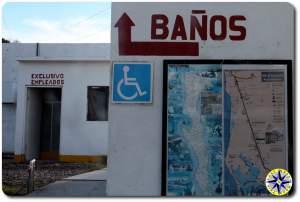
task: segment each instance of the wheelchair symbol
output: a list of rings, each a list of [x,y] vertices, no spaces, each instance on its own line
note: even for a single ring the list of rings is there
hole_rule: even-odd
[[[140,85],[139,84],[136,80],[136,78],[128,78],[128,76],[127,74],[130,70],[129,66],[124,66],[123,68],[123,72],[124,74],[123,79],[121,79],[118,83],[117,88],[117,92],[119,96],[125,100],[132,100],[139,96],[141,96],[140,97],[145,95],[148,93],[145,91],[141,91]],[[135,86],[136,90],[136,92],[132,95],[131,96],[125,95],[122,92],[121,87],[122,85],[129,86]]]

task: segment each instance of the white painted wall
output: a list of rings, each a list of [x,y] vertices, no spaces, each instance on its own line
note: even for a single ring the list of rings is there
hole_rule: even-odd
[[[2,152],[7,153],[13,153],[14,151],[14,137],[16,118],[16,114],[15,109],[16,111],[16,107],[15,103],[5,103],[7,104],[2,104]]]
[[[110,86],[110,61],[109,44],[39,44],[39,56],[35,57],[36,51],[36,44],[10,44],[17,56],[14,60],[20,60],[16,61],[17,79],[16,89],[17,89],[16,129],[14,141],[15,154],[24,154],[25,150],[26,98],[27,87],[30,86],[31,78],[31,73],[64,73],[64,85],[62,89],[60,151],[60,155],[107,155],[108,121],[99,122],[97,121],[90,122],[86,121],[87,107],[87,86]],[[31,53],[26,55],[23,53]]]
[[[162,95],[163,63],[163,59],[277,59],[294,59],[294,9],[289,3],[168,3],[135,3],[112,3],[112,28],[111,35],[112,42],[111,51],[112,61],[145,61],[154,63],[153,100],[153,104],[149,105],[133,104],[114,104],[110,102],[110,125],[107,191],[108,195],[120,196],[124,196],[128,195],[133,196],[159,196],[161,192],[161,150],[162,146],[161,142],[162,138]],[[241,14],[247,17],[246,25],[247,29],[247,36],[245,41],[238,42],[224,41],[200,41],[200,47],[199,56],[195,57],[131,56],[119,56],[118,51],[118,35],[117,30],[114,26],[121,15],[126,12],[136,25],[132,29],[132,41],[150,41],[150,23],[152,14],[166,14],[169,18],[171,25],[177,14],[182,15],[189,24],[189,17],[193,9],[206,10],[209,15],[214,15],[221,14],[227,16]]]
[[[51,43],[47,44],[40,44],[39,54],[41,57],[52,58],[67,58],[74,59],[87,58],[91,58],[101,60],[110,60],[110,44],[108,43],[104,44],[94,43],[90,43],[72,44],[68,43],[64,44],[55,44]]]
[[[16,76],[17,78],[17,71],[19,63],[16,59],[35,57],[37,52],[37,44],[31,43],[3,43],[2,46],[2,103],[16,103],[17,91],[16,84],[17,86]],[[57,58],[80,59],[84,58],[87,59],[91,59],[110,60],[110,44],[98,44],[96,43],[92,44],[88,43],[84,44],[58,44],[53,43],[49,44],[39,44],[39,48],[38,53],[41,58]]]
[[[61,112],[60,155],[107,155],[107,149],[108,127],[108,122],[106,121],[101,122],[97,121],[90,122],[86,121],[87,109],[87,86],[109,86],[110,82],[110,61],[88,62],[40,62],[21,62],[18,77],[17,120],[15,149],[17,154],[21,154],[24,153],[25,143],[24,145],[25,128],[26,94],[27,86],[30,86],[31,78],[31,73],[64,73],[64,84],[62,89]]]
[[[33,56],[34,52],[34,44],[29,44],[9,43],[3,43],[2,46],[2,152],[10,152],[8,153],[14,152],[15,127],[16,123],[16,111],[17,83],[16,79],[17,75],[17,71],[18,63],[16,60],[17,57],[28,57]]]
[[[34,56],[35,52],[35,44],[31,44],[9,43],[3,43],[2,46],[2,103],[16,103],[16,99],[17,91],[16,87],[17,83],[16,79],[17,75],[17,71],[18,63],[15,58],[22,57],[30,57]]]

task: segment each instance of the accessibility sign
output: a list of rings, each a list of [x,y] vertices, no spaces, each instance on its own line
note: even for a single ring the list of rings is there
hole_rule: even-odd
[[[153,68],[151,63],[114,63],[113,66],[112,99],[113,103],[152,103],[152,86]]]

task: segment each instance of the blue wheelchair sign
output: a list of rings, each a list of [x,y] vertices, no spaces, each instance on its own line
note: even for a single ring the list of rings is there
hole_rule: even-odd
[[[112,103],[152,103],[152,77],[153,73],[152,64],[148,63],[113,63],[113,72]]]

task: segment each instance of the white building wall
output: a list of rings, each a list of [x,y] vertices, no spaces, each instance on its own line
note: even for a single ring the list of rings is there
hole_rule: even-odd
[[[64,73],[65,84],[62,90],[60,154],[67,155],[107,155],[108,122],[100,122],[96,121],[90,122],[86,121],[87,107],[87,86],[91,85],[102,86],[110,86],[110,44],[38,44],[32,44],[13,43],[9,44],[2,44],[3,56],[2,71],[3,69],[3,96],[2,94],[3,117],[3,152],[15,152],[15,155],[22,155],[25,151],[25,126],[26,122],[25,118],[26,106],[26,85],[30,85],[31,73],[35,73],[39,72],[44,73],[55,73],[60,72]],[[13,103],[8,105],[3,103]]]
[[[17,58],[24,57],[33,57],[35,54],[35,44],[31,44],[9,43],[5,43],[3,44],[2,45],[2,103],[16,103],[16,99],[17,91],[16,87],[17,81],[16,82],[17,73],[17,69],[18,65]]]
[[[105,63],[87,63],[73,64],[72,67],[73,71],[65,74],[65,83],[62,94],[61,129],[61,138],[60,153],[64,155],[107,155],[108,121],[86,121],[87,113],[87,86],[110,86],[110,62]]]
[[[15,131],[16,113],[16,107],[15,103],[4,103],[6,104],[2,104],[2,152],[7,153],[13,153],[14,151],[14,135]]]
[[[29,57],[34,56],[34,52],[35,48],[34,44],[5,43],[3,43],[2,46],[2,152],[7,153],[14,153],[14,142],[16,119],[16,111],[17,83],[16,79],[17,75],[17,71],[18,63],[15,58],[22,57]]]
[[[247,60],[264,59],[285,59],[294,60],[294,8],[288,3],[204,3],[200,2],[188,3],[153,3],[148,2],[138,3],[128,3],[112,2],[111,38],[112,40],[111,51],[112,61],[141,61],[152,62],[154,67],[153,92],[153,102],[151,105],[131,104],[116,104],[110,103],[110,125],[108,171],[107,194],[115,196],[161,196],[162,123],[162,115],[163,59],[243,59]],[[186,22],[187,36],[189,36],[189,21],[192,10],[206,10],[208,16],[217,15],[223,15],[227,16],[240,14],[246,16],[247,37],[245,41],[233,42],[228,40],[222,41],[214,41],[210,39],[203,41],[196,39],[199,44],[199,56],[193,57],[171,56],[173,57],[157,56],[120,56],[119,52],[118,29],[115,25],[119,18],[126,12],[135,25],[131,27],[131,32],[132,41],[145,42],[154,42],[157,40],[151,40],[151,18],[152,14],[163,14],[169,16],[169,26],[170,32],[169,36],[165,41],[171,41],[170,37],[174,22],[177,14],[183,16]],[[177,42],[181,42],[180,37]]]
[[[80,59],[84,58],[86,59],[90,58],[91,59],[106,60],[110,60],[110,44],[108,43],[98,44],[100,43],[93,43],[71,44],[55,44],[52,43],[48,44],[40,44],[39,49],[39,53],[40,57],[53,58],[63,58],[76,59]]]
[[[108,127],[108,121],[86,121],[87,111],[87,86],[110,86],[110,61],[96,62],[54,62],[32,61],[30,62],[21,62],[18,77],[18,96],[16,142],[16,154],[24,154],[25,146],[24,142],[26,119],[25,121],[26,103],[26,93],[27,87],[30,87],[31,77],[31,73],[64,73],[64,84],[62,89],[61,112],[60,150],[60,155],[107,155],[107,149]]]

